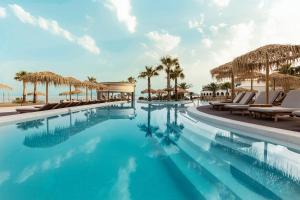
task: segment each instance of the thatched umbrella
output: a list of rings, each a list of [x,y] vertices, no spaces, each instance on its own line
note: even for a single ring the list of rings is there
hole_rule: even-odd
[[[37,92],[34,93],[34,92],[29,93],[26,95],[31,96],[35,96],[33,95],[37,96],[35,98],[37,102],[38,100],[38,96],[46,96],[45,93],[37,91]]]
[[[275,90],[275,87],[278,86],[282,87],[285,91],[288,91],[291,87],[295,88],[299,88],[300,86],[300,77],[292,76],[293,75],[284,74],[276,72],[274,74],[273,72],[270,76],[271,83],[273,87],[273,90]]]
[[[67,98],[67,96],[72,95],[77,95],[77,101],[78,99],[78,95],[83,93],[81,90],[77,89],[76,89],[72,91],[67,91],[59,93],[59,96],[66,96],[66,100]]]
[[[215,68],[210,71],[212,76],[218,80],[219,81],[225,79],[231,79],[231,97],[232,101],[234,99],[235,89],[235,76],[233,70],[233,64],[232,62],[228,62],[228,63],[221,65],[220,66]]]
[[[269,74],[272,67],[279,67],[283,63],[296,61],[300,56],[300,45],[283,45],[274,44],[270,45],[267,45],[259,48],[241,56],[237,58],[233,61],[233,67],[235,72],[249,72],[253,70],[262,70],[262,69],[266,71],[266,102],[268,105],[269,97]]]
[[[37,94],[36,87],[37,83],[45,84],[46,90],[45,97],[46,95],[46,104],[48,103],[49,91],[48,92],[49,84],[58,85],[66,84],[65,83],[65,79],[61,76],[52,72],[46,71],[43,72],[29,73],[23,78],[26,80],[26,81],[34,83],[34,90],[33,94],[34,98],[34,102],[36,102],[36,98]]]
[[[13,88],[5,84],[0,83],[0,89],[3,90],[3,103],[4,101],[4,90],[10,90],[11,92],[12,89]]]
[[[89,90],[95,89],[99,88],[98,87],[97,83],[94,83],[90,81],[87,80],[83,82],[83,85],[86,89],[86,101],[88,101],[88,90],[91,89]]]
[[[140,92],[143,94],[148,94],[150,92],[152,94],[155,94],[156,92],[156,90],[152,89],[150,89],[150,91],[148,89],[146,89]]]
[[[70,102],[72,98],[72,86],[76,87],[74,88],[80,87],[84,87],[85,85],[80,81],[72,77],[66,77],[64,78],[67,85],[68,84],[69,86],[69,98]]]

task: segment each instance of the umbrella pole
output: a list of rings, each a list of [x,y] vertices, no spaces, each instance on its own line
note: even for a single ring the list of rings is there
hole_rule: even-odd
[[[70,84],[69,89],[69,101],[71,101],[71,89],[72,89]]]
[[[266,66],[266,89],[265,87],[266,93],[266,100],[265,98],[266,104],[269,104],[269,65],[268,54],[266,54],[266,61],[267,59]]]
[[[88,100],[88,87],[86,87],[86,103]]]
[[[276,83],[274,78],[273,83],[273,91],[275,91],[276,85],[275,86]]]
[[[234,75],[232,72],[231,77],[231,99],[233,102],[235,95],[235,87],[234,84],[235,86],[234,79]]]
[[[47,80],[46,85],[46,104],[48,104],[48,86],[49,84]]]
[[[253,79],[251,77],[251,91],[253,91]]]

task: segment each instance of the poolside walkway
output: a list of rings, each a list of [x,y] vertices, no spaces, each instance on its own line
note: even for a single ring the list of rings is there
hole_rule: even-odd
[[[232,114],[231,115],[229,111],[220,111],[211,109],[211,106],[201,106],[197,108],[197,109],[202,112],[208,114],[213,115],[224,118],[253,124],[266,126],[269,127],[278,128],[287,130],[300,132],[300,118],[284,117],[280,117],[278,121],[279,122],[274,122],[273,120],[269,118],[257,119],[253,118],[248,115],[243,116],[238,112]]]
[[[18,114],[16,111],[17,108],[31,108],[35,106],[40,106],[37,104],[35,105],[19,106],[14,106],[4,107],[0,107],[0,117],[3,116],[13,115]]]

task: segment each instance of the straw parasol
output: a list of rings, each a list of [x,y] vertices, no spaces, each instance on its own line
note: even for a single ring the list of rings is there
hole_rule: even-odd
[[[37,91],[35,94],[36,95],[39,96],[45,96],[45,93]],[[32,92],[30,93],[29,93],[26,95],[33,96],[34,94],[33,92]]]
[[[233,62],[233,70],[236,72],[248,72],[254,70],[266,70],[266,102],[268,105],[269,93],[269,76],[270,70],[274,67],[279,67],[280,64],[284,63],[288,63],[296,61],[300,56],[300,45],[286,45],[273,44],[269,45],[263,46],[255,50],[249,52],[237,58]]]
[[[71,102],[72,96],[71,98],[72,94],[72,86],[76,87],[74,88],[81,87],[85,87],[85,85],[80,81],[72,77],[65,77],[64,79],[67,85],[68,83],[69,87],[69,99]]]
[[[176,92],[181,93],[189,93],[189,91],[181,88],[178,88],[178,91]]]
[[[212,76],[218,80],[219,81],[225,79],[231,79],[231,96],[232,100],[234,99],[235,89],[235,76],[233,70],[233,64],[232,62],[228,62],[228,63],[221,65],[220,66],[215,68],[210,71]]]
[[[297,88],[299,88],[300,86],[300,77],[292,76],[293,75],[284,74],[276,72],[274,74],[273,72],[270,76],[271,83],[273,87],[273,90],[275,90],[275,87],[278,86],[282,87],[285,91],[288,91],[290,87]]]
[[[67,96],[70,95],[77,95],[77,101],[78,99],[78,95],[83,93],[81,90],[77,89],[76,89],[72,91],[67,91],[59,93],[59,96],[66,96],[66,100],[67,98]]]
[[[29,74],[25,75],[24,79],[29,82],[34,83],[34,90],[33,94],[35,102],[36,100],[36,84],[38,83],[45,84],[46,88],[46,94],[45,92],[46,100],[46,105],[48,102],[48,97],[49,93],[48,90],[49,84],[58,85],[66,84],[65,83],[65,81],[63,77],[59,75],[52,72],[46,71],[42,72],[28,73]]]
[[[86,89],[86,101],[88,101],[88,90],[91,89],[89,90],[96,89],[100,88],[100,86],[96,83],[94,83],[90,81],[87,80],[83,82],[83,85]]]
[[[12,90],[12,87],[9,86],[5,84],[0,83],[0,89],[5,90]]]
[[[140,92],[143,94],[146,94],[147,93],[148,95],[149,91],[151,94],[155,94],[156,92],[156,90],[152,89],[150,89],[150,91],[148,89],[146,89]]]
[[[5,84],[0,83],[0,89],[3,90],[3,103],[5,100],[4,101],[5,98],[4,90],[10,90],[10,92],[13,88]]]

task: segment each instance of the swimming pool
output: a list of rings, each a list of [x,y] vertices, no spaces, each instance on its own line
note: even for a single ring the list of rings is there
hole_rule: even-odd
[[[295,199],[300,196],[300,154],[297,150],[216,128],[196,120],[187,115],[184,107],[167,105],[163,106],[145,105],[137,104],[135,108],[125,104],[101,108],[95,108],[41,119],[2,126],[0,128],[0,199],[11,200],[18,199],[55,199],[144,199],[274,199]]]

